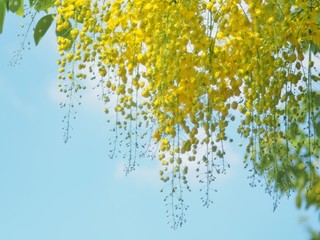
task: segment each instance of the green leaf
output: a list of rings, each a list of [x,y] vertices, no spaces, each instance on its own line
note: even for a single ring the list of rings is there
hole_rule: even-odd
[[[24,14],[24,9],[23,4],[23,0],[22,0],[22,4],[21,4],[19,9],[16,11],[16,15],[20,16],[21,18]]]
[[[32,8],[34,6],[37,1],[38,0],[29,0],[29,4]]]
[[[45,11],[49,9],[51,7],[53,7],[55,0],[29,0],[29,3],[32,8],[33,6],[35,10],[40,11]]]
[[[9,0],[9,10],[14,13],[18,11],[19,9],[23,8],[23,0]]]
[[[34,40],[36,45],[38,45],[38,44],[41,39],[45,34],[49,28],[54,18],[54,14],[50,14],[41,18],[36,25],[34,33]]]
[[[30,4],[34,4],[34,9],[38,11],[45,11],[52,7],[53,7],[55,0],[30,0]]]
[[[0,3],[0,33],[2,33],[3,29],[4,22],[6,11],[6,4],[4,0],[1,0]]]
[[[302,200],[301,194],[300,193],[296,196],[296,200],[295,198],[296,202],[296,204],[297,208],[301,208]]]

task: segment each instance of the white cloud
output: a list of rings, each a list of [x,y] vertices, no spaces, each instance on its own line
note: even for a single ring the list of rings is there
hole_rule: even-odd
[[[116,165],[115,175],[115,179],[118,181],[125,181],[127,180],[132,182],[132,181],[136,184],[143,186],[158,186],[160,187],[162,183],[160,180],[159,175],[159,171],[161,167],[159,163],[155,163],[150,166],[144,166],[143,162],[141,165],[136,167],[136,169],[131,172],[126,176],[125,170],[126,162],[122,161],[118,161]]]

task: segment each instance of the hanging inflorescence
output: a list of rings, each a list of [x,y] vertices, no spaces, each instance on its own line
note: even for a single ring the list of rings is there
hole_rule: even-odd
[[[148,153],[149,132],[157,146],[153,149],[162,165],[160,176],[169,191],[166,200],[172,208],[169,215],[173,217],[173,226],[177,227],[184,222],[184,212],[187,207],[183,200],[183,192],[189,189],[187,178],[192,162],[196,162],[199,181],[204,184],[205,195],[202,199],[206,207],[212,202],[209,196],[210,185],[219,173],[224,173],[230,164],[224,158],[226,141],[233,141],[225,132],[237,117],[241,120],[237,132],[247,140],[245,163],[252,172],[252,181],[258,175],[264,178],[267,192],[288,193],[304,179],[301,188],[312,187],[318,179],[320,121],[319,116],[320,95],[318,89],[319,74],[315,62],[320,44],[320,4],[318,0],[216,0],[208,1],[192,0],[125,0],[103,1],[79,0],[57,0],[54,4],[58,48],[61,58],[58,62],[61,82],[60,86],[70,99],[69,108],[73,107],[72,97],[84,89],[87,79],[96,79],[103,92],[101,96],[106,105],[105,112],[115,117],[115,146],[110,155],[115,156],[120,132],[126,132],[124,141],[129,149],[127,172],[135,168],[137,158],[143,155],[137,152],[140,143],[144,141],[141,152]]]

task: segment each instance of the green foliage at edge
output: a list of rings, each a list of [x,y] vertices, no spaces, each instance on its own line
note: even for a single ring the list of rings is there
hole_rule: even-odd
[[[5,0],[0,0],[0,33],[2,33],[3,29],[4,22],[6,11],[6,5]]]
[[[37,11],[46,11],[50,8],[53,7],[55,0],[29,0],[29,2],[30,6],[34,8]]]
[[[4,21],[5,19],[6,11],[10,11],[21,17],[22,16],[24,15],[24,7],[23,9],[24,1],[22,0],[0,0],[0,35],[3,31]]]

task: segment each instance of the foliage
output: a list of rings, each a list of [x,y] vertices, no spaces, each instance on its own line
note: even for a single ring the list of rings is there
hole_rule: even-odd
[[[239,119],[238,133],[247,140],[245,163],[251,170],[253,182],[259,175],[265,180],[267,190],[277,196],[298,189],[297,204],[304,196],[309,204],[319,205],[319,133],[320,129],[319,114],[320,93],[316,90],[320,76],[315,62],[320,44],[320,4],[318,0],[213,0],[209,1],[165,0],[125,0],[103,1],[79,0],[30,0],[30,5],[36,11],[47,14],[36,25],[34,36],[36,45],[50,26],[54,15],[58,47],[61,58],[58,62],[61,82],[60,87],[70,100],[69,108],[73,107],[72,99],[83,90],[87,79],[97,79],[103,90],[102,97],[106,104],[106,112],[113,111],[116,115],[116,142],[120,129],[128,133],[124,140],[130,149],[128,169],[134,169],[140,137],[146,138],[145,129],[151,129],[154,142],[158,144],[158,158],[164,168],[160,171],[161,180],[170,186],[168,196],[175,202],[172,206],[173,226],[177,226],[184,221],[184,204],[182,194],[188,187],[188,170],[191,162],[197,162],[200,182],[204,183],[205,195],[203,202],[207,207],[210,203],[209,190],[218,173],[225,173],[228,163],[224,158],[226,141],[234,141],[225,133],[229,125],[234,124],[235,118]],[[0,2],[0,26],[2,26],[6,8],[15,11]],[[69,114],[66,121],[69,125]]]
[[[6,11],[10,11],[17,14],[18,16],[22,16],[24,14],[23,1],[24,0],[1,0],[0,3],[0,33],[2,33],[3,29],[4,22],[6,13]]]
[[[320,233],[319,233],[312,231],[311,234],[311,238],[312,236],[311,240],[320,240]]]

